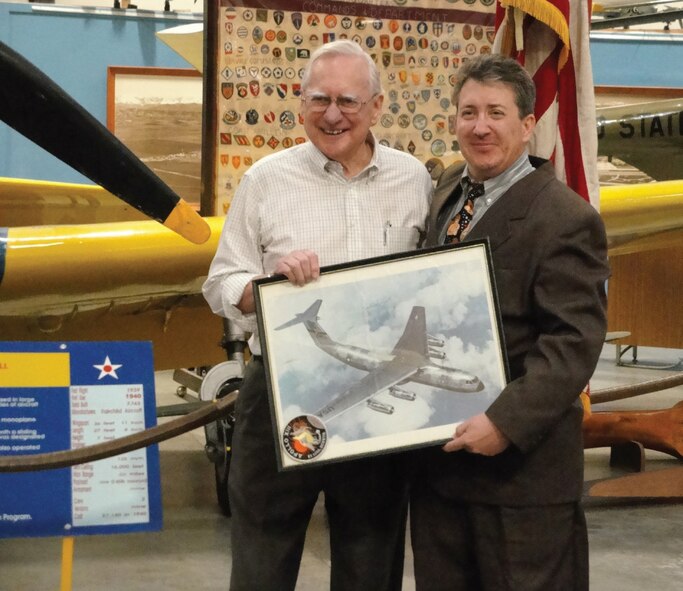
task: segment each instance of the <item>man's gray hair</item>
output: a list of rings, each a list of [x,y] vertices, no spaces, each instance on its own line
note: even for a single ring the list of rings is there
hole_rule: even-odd
[[[373,95],[383,93],[381,83],[379,70],[370,56],[355,42],[350,40],[342,39],[325,44],[319,48],[312,54],[303,74],[301,84],[302,91],[305,91],[310,82],[311,71],[316,61],[321,58],[331,56],[354,56],[363,58],[367,64],[368,72],[368,81]]]
[[[534,107],[536,99],[536,91],[534,83],[528,72],[514,59],[498,54],[485,54],[469,60],[463,64],[457,72],[455,85],[452,94],[452,102],[457,108],[460,94],[463,86],[470,79],[482,84],[488,84],[494,82],[500,82],[511,88],[515,96],[515,102],[518,108],[520,119],[534,113]]]

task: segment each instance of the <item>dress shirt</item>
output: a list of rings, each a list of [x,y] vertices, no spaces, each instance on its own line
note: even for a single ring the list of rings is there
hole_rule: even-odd
[[[330,160],[310,142],[267,156],[256,163],[245,173],[230,206],[217,251],[203,287],[204,295],[214,313],[227,317],[252,336],[249,342],[252,353],[260,354],[255,313],[244,315],[236,308],[248,283],[256,276],[273,273],[277,260],[295,250],[308,249],[316,253],[322,266],[411,250],[417,247],[424,231],[432,193],[432,181],[424,165],[411,155],[378,144],[370,133],[367,140],[373,147],[373,157],[367,167],[353,178],[346,179],[340,164]]]
[[[503,194],[511,186],[534,170],[529,161],[529,156],[526,150],[505,172],[484,182],[484,194],[475,201],[473,217],[467,228],[468,234],[486,212]],[[439,215],[440,220],[452,219],[463,206],[469,186],[468,182],[469,172],[466,164],[461,177],[461,189],[459,198],[453,201],[452,206],[445,207]],[[444,245],[448,224],[443,222],[439,243]]]

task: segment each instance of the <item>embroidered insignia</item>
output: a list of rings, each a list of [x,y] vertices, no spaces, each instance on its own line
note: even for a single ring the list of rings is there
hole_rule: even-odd
[[[223,122],[229,125],[233,125],[239,122],[241,118],[241,116],[238,112],[232,109],[225,112],[223,116]]]
[[[255,125],[257,122],[258,124],[259,116],[258,112],[254,109],[249,109],[251,110],[248,110],[245,117],[246,121],[246,123],[250,125]]]
[[[223,97],[227,100],[231,99],[233,95],[234,89],[234,83],[230,82],[222,82],[221,85],[221,92]]]
[[[440,139],[438,139],[432,142],[430,150],[433,155],[437,157],[440,157],[444,155],[446,151],[446,145],[444,141]]]
[[[296,124],[296,117],[291,111],[287,110],[282,112],[279,118],[281,128],[285,130],[290,130],[294,128]]]

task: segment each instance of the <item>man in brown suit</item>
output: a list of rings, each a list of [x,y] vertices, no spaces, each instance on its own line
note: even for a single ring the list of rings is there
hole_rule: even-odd
[[[527,72],[513,60],[496,54],[470,60],[460,69],[452,99],[457,108],[457,135],[466,165],[446,170],[437,185],[428,222],[427,245],[486,238],[490,241],[511,380],[486,412],[462,422],[444,448],[430,448],[416,453],[416,477],[411,506],[411,526],[417,590],[558,591],[588,589],[588,546],[585,519],[581,502],[583,478],[582,407],[579,397],[595,368],[606,333],[604,284],[609,275],[605,232],[600,216],[588,203],[555,178],[552,163],[528,155],[527,145],[534,129],[535,87]],[[473,209],[465,197],[474,194]]]

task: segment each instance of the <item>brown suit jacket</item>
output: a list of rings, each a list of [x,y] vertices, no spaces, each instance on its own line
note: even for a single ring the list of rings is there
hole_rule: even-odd
[[[609,275],[605,230],[601,218],[589,204],[557,179],[549,162],[531,157],[536,170],[508,189],[473,227],[465,240],[489,238],[511,380],[485,413],[513,444],[497,457],[486,457],[462,451],[448,454],[437,448],[426,450],[419,464],[426,466],[421,475],[445,495],[476,502],[509,505],[552,504],[577,500],[581,497],[583,478],[582,408],[579,396],[594,371],[604,340],[606,328],[605,282]],[[437,215],[460,178],[462,167],[445,170],[436,188],[427,227],[427,246],[435,246],[441,228],[436,227]]]

